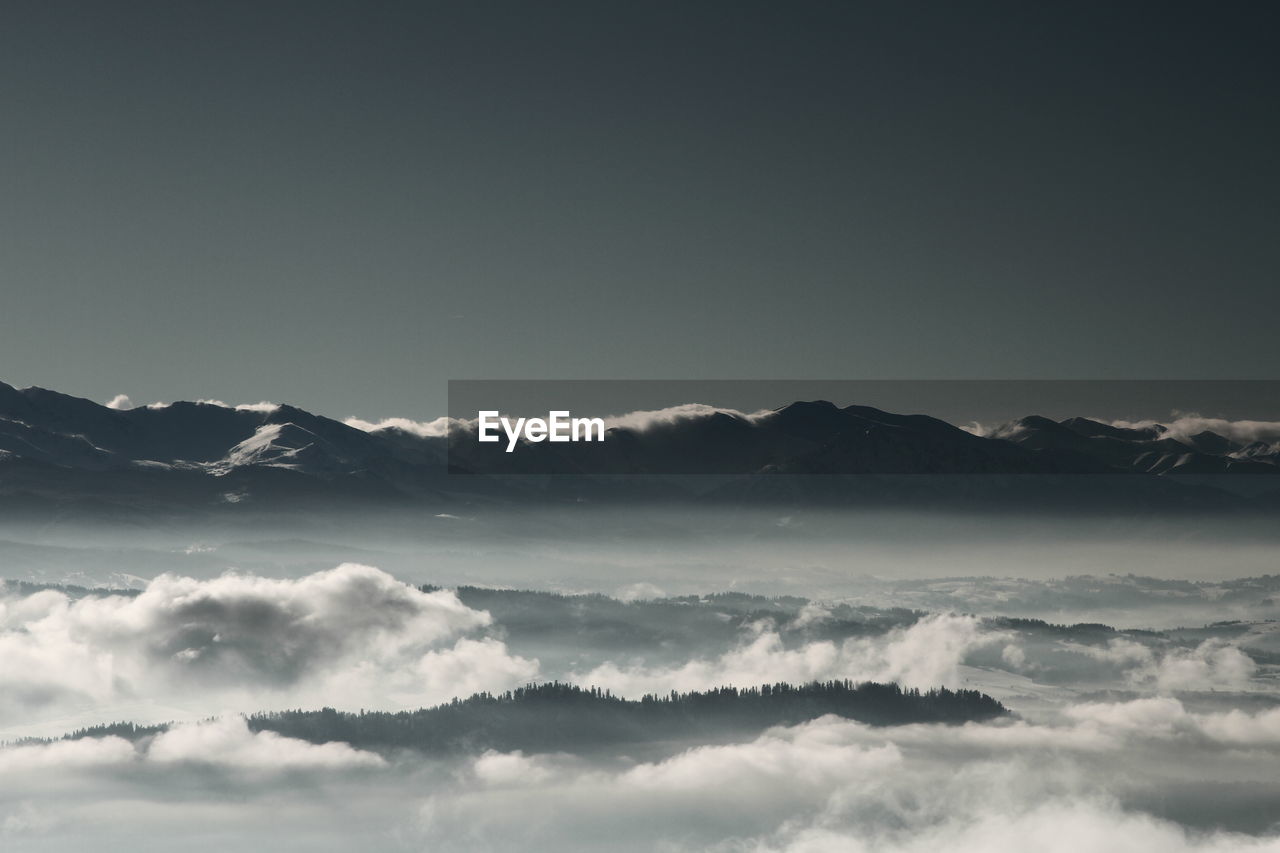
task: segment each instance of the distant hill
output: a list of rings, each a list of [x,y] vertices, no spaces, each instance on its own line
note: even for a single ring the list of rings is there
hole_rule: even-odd
[[[675,693],[629,701],[600,690],[559,683],[533,685],[498,695],[478,694],[435,707],[413,711],[344,713],[331,709],[261,713],[248,718],[249,728],[318,743],[341,741],[358,748],[384,752],[407,749],[435,755],[521,750],[527,752],[588,752],[596,749],[661,741],[714,739],[732,735],[751,735],[773,726],[798,724],[830,713],[876,726],[927,723],[955,724],[993,719],[1010,713],[999,701],[977,691],[939,688],[923,692],[890,684],[831,681],[800,685],[776,684],[744,689],[726,687],[703,692]],[[135,740],[157,734],[167,727],[118,723],[76,731],[69,738],[119,736]]]

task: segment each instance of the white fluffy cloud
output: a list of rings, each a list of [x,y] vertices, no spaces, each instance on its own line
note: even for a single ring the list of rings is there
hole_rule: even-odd
[[[619,588],[613,595],[618,599],[625,602],[633,602],[659,599],[665,596],[664,591],[656,585],[646,582],[637,582]]]
[[[961,682],[956,669],[972,651],[1010,639],[1006,634],[984,630],[977,618],[939,613],[876,637],[848,639],[842,642],[816,641],[788,649],[782,635],[771,624],[760,624],[740,645],[716,658],[692,660],[676,667],[655,667],[610,662],[571,677],[578,683],[602,687],[624,696],[705,689],[721,685],[748,686],[782,681],[794,683],[835,679],[894,681],[909,687],[957,686]]]
[[[923,725],[878,729],[832,717],[768,732],[747,743],[696,747],[672,757],[618,770],[585,767],[558,757],[487,754],[475,762],[473,787],[435,792],[420,810],[419,832],[428,848],[439,851],[521,849],[574,851],[595,849],[693,851],[921,853],[940,850],[980,853],[1020,853],[1024,850],[1213,853],[1280,850],[1280,838],[1234,832],[1193,830],[1132,806],[1136,802],[1174,796],[1211,798],[1216,785],[1211,759],[1232,754],[1229,746],[1208,744],[1210,761],[1177,763],[1156,773],[1172,750],[1168,735],[1141,727],[1151,714],[1179,716],[1188,728],[1184,737],[1200,736],[1215,717],[1190,715],[1173,700],[1147,700],[1168,708],[1130,703],[1106,709],[1099,705],[1064,726],[973,724],[957,728]],[[1280,760],[1273,754],[1241,773],[1267,779]],[[1129,722],[1099,738],[1103,712]],[[494,785],[491,768],[503,769]],[[1204,740],[1185,748],[1206,749]]]
[[[1259,441],[1265,444],[1280,445],[1280,421],[1234,420],[1201,416],[1197,414],[1175,412],[1169,419],[1161,421],[1153,420],[1133,420],[1098,418],[1089,418],[1095,421],[1126,429],[1147,429],[1154,426],[1164,426],[1166,437],[1184,441],[1204,431],[1212,432],[1245,446]],[[1009,424],[986,424],[975,421],[960,427],[974,435],[1002,437],[1009,434],[1014,428]]]
[[[242,716],[229,715],[213,721],[180,725],[158,735],[145,747],[144,756],[146,761],[169,765],[188,763],[257,771],[286,772],[290,771],[379,767],[386,763],[382,758],[370,752],[355,749],[345,743],[338,742],[315,744],[269,732],[252,732]]]
[[[1280,751],[1280,707],[1251,713],[1236,709],[1223,712],[1192,713],[1179,701],[1170,697],[1151,697],[1123,703],[1086,703],[1067,708],[1064,716],[1081,729],[1107,736],[1112,746],[1122,745],[1122,741],[1147,740],[1181,740],[1201,745],[1274,751]]]
[[[235,712],[206,723],[181,725],[135,744],[115,737],[0,748],[0,846],[60,851],[98,849],[267,849],[289,844],[313,850],[554,851],[721,851],[725,853],[891,853],[1101,850],[1143,853],[1280,853],[1276,836],[1206,829],[1218,819],[1235,828],[1245,790],[1266,810],[1280,795],[1280,711],[1214,711],[1167,696],[1170,691],[1257,688],[1260,669],[1240,648],[1217,639],[1186,649],[1118,637],[1106,646],[1023,643],[966,616],[934,615],[882,635],[836,642],[804,640],[832,614],[816,604],[784,626],[762,621],[726,652],[663,667],[619,659],[570,677],[626,694],[829,678],[895,680],[910,686],[960,685],[965,664],[1024,668],[1051,653],[1118,685],[1164,693],[1128,702],[1066,705],[1023,718],[959,726],[873,727],[832,717],[772,730],[740,743],[628,745],[626,754],[587,757],[490,752],[456,760],[373,754],[340,743],[314,744],[250,730]],[[367,566],[347,565],[289,581],[233,574],[206,581],[166,575],[138,594],[72,598],[58,591],[0,595],[0,719],[116,708],[151,697],[192,708],[202,717],[225,708],[415,706],[481,690],[499,690],[537,677],[537,664],[508,650],[487,613],[469,608],[450,592],[423,593]]]
[[[195,402],[202,404],[234,409],[240,411],[249,411],[263,413],[270,413],[275,411],[280,408],[280,404],[268,401],[261,401],[256,403],[240,404],[229,404],[223,401],[215,399],[200,399]]]
[[[606,428],[618,427],[641,431],[657,426],[668,426],[682,421],[708,417],[720,412],[749,420],[756,420],[773,414],[772,410],[763,410],[751,413],[703,404],[692,403],[674,406],[662,409],[637,411],[604,417]],[[416,421],[405,418],[389,418],[373,421],[353,416],[343,420],[346,425],[368,432],[393,429],[426,438],[446,436],[450,428],[474,428],[478,421],[471,419],[441,417],[428,421]]]
[[[146,765],[170,767],[187,764],[257,772],[285,773],[300,770],[313,770],[382,767],[386,761],[376,754],[356,749],[344,743],[314,744],[268,732],[252,732],[242,716],[231,714],[214,720],[177,725],[137,744],[115,736],[29,744],[0,749],[0,771],[7,773],[27,773],[43,770],[76,771],[111,769],[120,770]]]
[[[1115,426],[1126,428],[1146,428],[1159,423],[1167,428],[1169,437],[1182,439],[1191,437],[1205,431],[1209,431],[1245,445],[1258,441],[1269,443],[1280,442],[1280,421],[1232,420],[1220,418],[1204,417],[1194,413],[1176,413],[1170,420],[1162,422],[1150,421],[1127,421],[1123,420],[1109,421]]]
[[[383,757],[339,743],[314,744],[268,732],[251,732],[242,716],[229,715],[218,720],[180,725],[134,744],[118,736],[0,747],[0,848],[75,851],[87,849],[171,850],[280,849],[270,839],[281,834],[309,849],[339,849],[359,822],[343,812],[330,798],[349,798],[370,781],[386,774],[388,763]],[[364,802],[360,808],[378,815],[379,802]]]
[[[1167,802],[1176,816],[1190,803],[1223,802],[1222,774],[1274,797],[1280,762],[1280,711],[1193,713],[1175,699],[1158,697],[1122,703],[1081,705],[1052,725],[1013,721],[958,726],[922,725],[875,727],[833,717],[767,731],[746,742],[697,746],[642,761],[491,752],[449,763],[406,756],[381,757],[340,744],[313,744],[249,730],[240,717],[180,726],[136,745],[114,737],[0,749],[0,830],[16,836],[49,835],[48,850],[82,850],[85,838],[157,851],[181,839],[187,849],[267,848],[277,836],[308,837],[308,849],[430,849],[434,851],[670,851],[923,853],[934,850],[1010,853],[1026,850],[1206,853],[1280,850],[1275,836],[1191,829],[1152,813],[1141,804]]]
[[[467,421],[442,417],[429,421],[416,421],[405,418],[387,418],[377,421],[371,421],[352,416],[344,420],[345,425],[367,432],[372,432],[394,429],[424,438],[445,437],[451,425],[464,426],[472,423]]]
[[[148,700],[189,707],[198,714],[229,706],[251,711],[276,706],[402,707],[429,704],[480,690],[506,689],[536,677],[537,663],[512,655],[501,641],[487,634],[491,621],[486,612],[469,609],[450,591],[424,593],[372,567],[346,563],[335,569],[289,580],[230,574],[208,581],[162,574],[136,596],[106,595],[73,599],[56,590],[0,598],[0,720],[10,724],[27,718]]]
[[[1163,652],[1146,645],[1124,638],[1115,638],[1103,647],[1067,644],[1067,648],[1091,658],[1118,668],[1133,687],[1152,688],[1161,692],[1219,690],[1239,690],[1247,688],[1257,671],[1257,664],[1241,649],[1221,639],[1215,638],[1206,640],[1193,649],[1174,648]]]
[[[716,845],[715,850],[745,849],[757,853],[930,853],[944,849],[952,853],[1024,853],[1030,849],[1044,853],[1074,853],[1083,849],[1096,853],[1273,853],[1280,850],[1280,839],[1250,837],[1236,833],[1192,833],[1174,823],[1144,814],[1128,813],[1109,802],[1078,801],[1058,799],[1009,814],[984,808],[969,817],[953,817],[921,831],[868,839],[856,828],[840,829],[819,824],[778,833],[778,841],[761,840],[747,848]]]
[[[746,413],[739,410],[696,403],[690,403],[654,410],[645,410],[610,416],[605,418],[606,427],[611,428],[618,427],[641,431],[657,426],[667,426],[682,421],[709,417],[715,414],[722,413],[749,420],[756,420],[773,414],[772,410],[762,410],[751,413]]]

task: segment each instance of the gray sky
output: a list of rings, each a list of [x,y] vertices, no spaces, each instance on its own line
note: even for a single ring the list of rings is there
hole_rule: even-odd
[[[330,415],[429,417],[443,412],[449,378],[1275,378],[1280,167],[1280,63],[1273,49],[1280,8],[1268,3],[638,3],[14,2],[0,13],[0,379],[105,400],[122,391],[138,402],[202,397],[285,400]]]

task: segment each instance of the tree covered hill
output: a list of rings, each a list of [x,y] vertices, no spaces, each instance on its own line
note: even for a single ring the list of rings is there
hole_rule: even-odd
[[[916,723],[955,724],[993,719],[1010,713],[998,701],[977,691],[939,688],[921,692],[891,684],[828,681],[795,686],[783,683],[743,689],[729,687],[628,700],[600,690],[556,682],[532,685],[497,695],[482,693],[430,708],[399,712],[365,711],[350,713],[328,708],[313,711],[293,710],[255,714],[247,718],[249,727],[315,743],[342,741],[359,748],[385,752],[406,749],[433,755],[476,753],[486,750],[538,752],[587,752],[614,746],[678,740],[717,740],[728,736],[753,734],[775,725],[795,725],[830,713],[876,726]],[[154,735],[166,727],[118,723],[76,731],[68,738],[118,736],[136,740]]]

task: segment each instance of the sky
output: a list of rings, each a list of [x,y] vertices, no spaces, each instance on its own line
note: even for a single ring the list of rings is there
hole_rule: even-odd
[[[431,418],[445,411],[447,379],[776,379],[780,378],[929,379],[1276,378],[1280,196],[1280,62],[1273,45],[1280,7],[1241,3],[697,3],[83,2],[14,0],[0,14],[0,380],[99,399],[285,401],[331,416]]]

